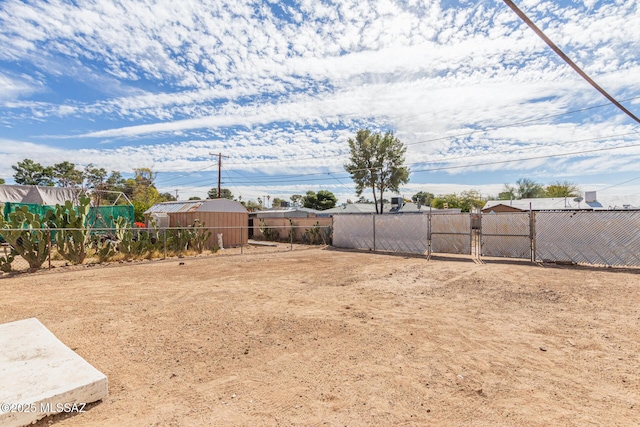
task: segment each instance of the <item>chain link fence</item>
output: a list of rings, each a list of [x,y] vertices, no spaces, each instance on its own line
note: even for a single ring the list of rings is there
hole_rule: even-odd
[[[242,255],[299,250],[331,244],[332,234],[332,226],[316,224],[309,226],[298,226],[290,223],[286,233],[275,233],[275,230],[282,231],[282,226],[261,226],[259,235],[249,238],[249,229],[245,227],[170,227],[158,229],[142,228],[26,229],[0,229],[0,274],[15,272],[24,272],[78,265],[97,264],[206,255]]]
[[[640,267],[640,211],[574,211],[570,212],[539,212],[472,214],[343,215],[334,217],[334,245],[343,248],[405,253],[420,253],[429,256],[434,253],[465,254],[480,257],[494,257],[527,259],[531,261],[571,263],[601,266],[617,266]]]
[[[591,212],[572,212],[485,213],[481,217],[465,214],[340,215],[330,220],[307,222],[291,219],[270,224],[262,220],[253,227],[174,227],[158,229],[132,228],[52,229],[0,229],[0,273],[21,272],[77,265],[217,254],[251,254],[298,250],[315,245],[332,245],[339,248],[426,255],[439,253],[471,255],[477,257],[495,257],[528,259],[532,261],[559,262],[594,265],[640,267],[640,211],[611,211]]]

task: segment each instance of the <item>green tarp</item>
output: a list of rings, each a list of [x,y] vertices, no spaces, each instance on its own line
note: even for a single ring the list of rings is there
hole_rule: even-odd
[[[134,207],[131,205],[117,205],[115,206],[105,206],[91,207],[89,213],[86,226],[93,228],[115,228],[115,222],[118,218],[122,217],[126,218],[131,227],[134,223]],[[26,206],[31,213],[38,214],[43,218],[48,210],[55,210],[55,206],[35,204],[15,203],[8,202],[4,204],[3,213],[6,219],[9,213]],[[110,220],[112,216],[114,221]]]

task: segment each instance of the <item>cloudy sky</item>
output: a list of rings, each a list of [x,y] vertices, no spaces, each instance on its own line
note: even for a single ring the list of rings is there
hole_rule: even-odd
[[[640,195],[640,125],[613,106],[561,60],[502,0],[288,0],[284,1],[196,0],[74,0],[28,1],[1,0],[0,15],[0,176],[13,183],[11,165],[27,157],[48,166],[68,159],[81,167],[89,163],[128,174],[136,167],[148,167],[158,172],[157,185],[161,191],[178,191],[180,199],[203,195],[217,184],[217,153],[223,153],[222,184],[244,200],[265,196],[284,198],[311,190],[329,189],[343,201],[356,198],[353,184],[343,168],[348,152],[347,139],[360,128],[394,132],[408,147],[406,161],[412,172],[402,194],[408,197],[420,190],[439,194],[476,188],[484,195],[497,194],[504,184],[526,176],[543,184],[566,179],[604,195]],[[514,2],[561,48],[597,82],[638,116],[640,111],[640,0],[573,0],[553,1],[521,0]]]

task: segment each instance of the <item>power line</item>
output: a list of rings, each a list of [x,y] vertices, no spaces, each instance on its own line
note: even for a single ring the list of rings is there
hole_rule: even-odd
[[[593,87],[597,90],[618,108],[638,123],[640,123],[640,119],[632,113],[588,76],[583,70],[579,67],[556,45],[519,9],[511,0],[502,0],[542,39],[542,40],[572,68],[585,80]]]
[[[563,113],[548,115],[537,118],[516,122],[500,126],[489,127],[484,129],[480,129],[460,134],[439,137],[430,139],[411,142],[405,144],[407,146],[458,138],[505,128],[541,121],[548,119],[586,111],[611,105],[607,103],[573,110]],[[289,162],[294,162],[309,160],[317,160],[317,157],[305,157],[301,158],[290,158],[275,160],[267,160],[261,161],[247,160],[251,165],[262,164],[271,164]],[[202,172],[217,165],[213,162],[212,164],[192,172],[188,172],[178,176],[168,178],[157,183],[160,185],[165,185],[170,182],[190,175],[196,173]],[[324,159],[341,157],[348,153],[334,154],[336,155],[323,156]],[[225,164],[231,166],[246,165],[247,163],[230,162]],[[640,96],[623,99],[622,102],[625,102],[640,99]],[[550,145],[565,144],[563,143],[556,143]]]
[[[458,166],[449,166],[418,170],[412,172],[427,172],[445,170],[451,169],[468,168],[479,166],[485,166],[490,165],[524,161],[567,156],[591,153],[592,152],[596,152],[620,149],[640,146],[640,142],[636,144],[631,144],[623,146],[602,148],[598,149],[584,150],[573,152],[559,154],[539,156],[524,158],[507,160],[487,162],[466,165]]]
[[[348,185],[343,183],[331,172],[323,172],[289,175],[277,175],[266,177],[262,177],[258,180],[247,176],[234,169],[231,170],[245,179],[243,180],[236,180],[229,176],[229,178],[235,185],[258,184],[268,185],[286,183],[290,183],[294,180],[297,182],[310,182],[325,181],[327,178],[311,178],[301,179],[301,177],[307,177],[328,175],[332,178],[336,180],[342,185]],[[454,166],[444,166],[440,167],[414,170],[411,172],[425,172],[481,166],[497,164],[511,163],[535,159],[559,157],[584,154],[633,147],[640,145],[640,144],[628,144],[628,145],[570,152],[550,155],[529,157],[497,161],[482,162],[470,165]],[[540,145],[533,147],[520,147],[516,149],[508,150],[449,158],[445,158],[440,160],[426,163],[430,163],[434,164],[448,162],[462,158],[479,157],[500,154],[506,154],[523,151],[538,149],[546,147],[592,141],[639,134],[640,131],[628,133],[576,140]],[[190,183],[195,184],[210,181],[210,177]],[[411,167],[411,166],[425,164],[425,162],[413,162],[405,165]],[[343,178],[349,178],[349,174],[345,174]],[[196,187],[186,187],[189,188],[198,188]]]
[[[598,191],[602,191],[610,189],[627,183],[640,179],[640,176],[639,176],[637,177],[636,177],[626,181],[612,185],[598,190]]]

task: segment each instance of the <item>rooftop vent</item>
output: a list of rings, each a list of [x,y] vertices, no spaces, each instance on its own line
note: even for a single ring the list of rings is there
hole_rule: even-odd
[[[588,191],[586,192],[585,193],[585,201],[588,203],[597,202],[596,191]]]

